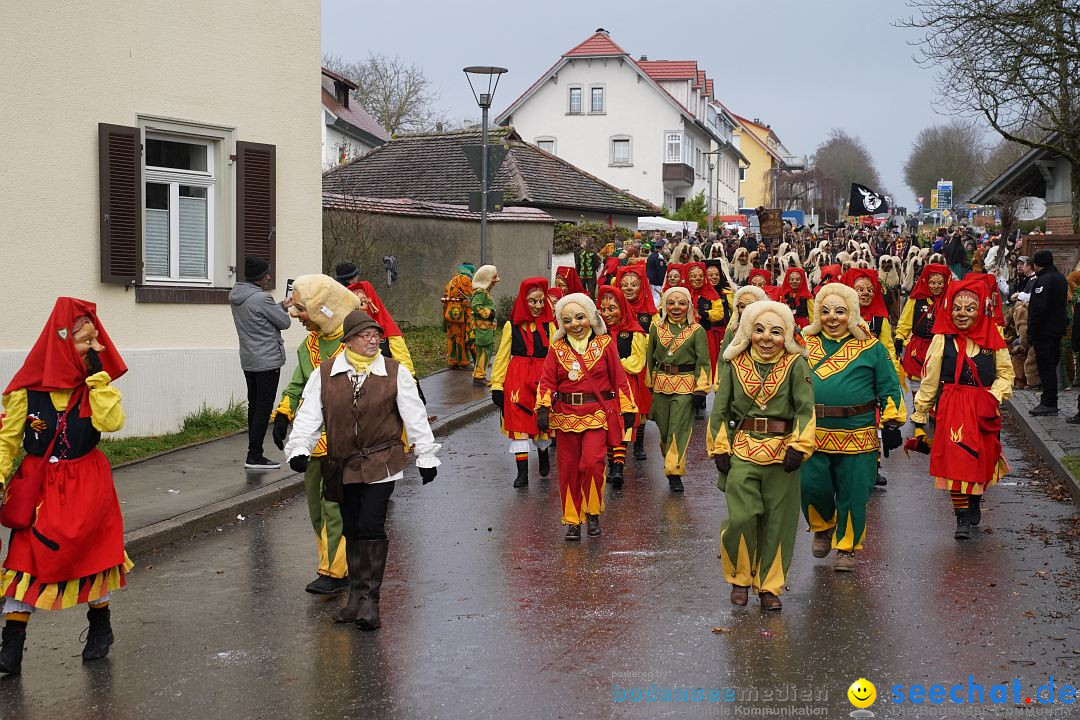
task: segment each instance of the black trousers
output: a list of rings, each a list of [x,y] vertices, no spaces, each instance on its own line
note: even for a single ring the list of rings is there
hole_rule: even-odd
[[[342,520],[343,536],[349,539],[373,540],[386,538],[385,525],[389,500],[394,490],[395,481],[379,483],[356,483],[343,485],[343,498],[339,506]]]
[[[1058,367],[1060,359],[1060,353],[1061,337],[1036,336],[1033,340],[1032,345],[1035,349],[1037,365],[1043,389],[1040,401],[1043,406],[1056,408],[1058,404]]]
[[[248,455],[252,460],[263,455],[263,443],[274,406],[280,374],[280,369],[254,372],[244,371],[247,385],[249,440]]]

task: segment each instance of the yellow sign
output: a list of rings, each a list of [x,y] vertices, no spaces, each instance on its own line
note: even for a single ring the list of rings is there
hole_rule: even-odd
[[[938,189],[931,189],[931,198],[930,209],[937,209],[938,205]]]

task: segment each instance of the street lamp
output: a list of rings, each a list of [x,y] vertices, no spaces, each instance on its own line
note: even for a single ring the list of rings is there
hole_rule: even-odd
[[[722,154],[722,149],[702,153],[706,158],[708,169],[707,209],[707,233],[711,234],[713,227],[713,172],[715,165],[709,157],[714,155],[718,157]]]
[[[470,66],[463,68],[475,99],[482,112],[481,211],[481,224],[480,265],[486,264],[487,246],[487,215],[489,186],[488,169],[488,114],[497,85],[502,74],[509,72],[506,68],[491,66]],[[485,75],[487,80],[486,92],[477,93],[478,85],[483,90],[481,82]],[[477,86],[473,83],[473,75],[477,76]]]

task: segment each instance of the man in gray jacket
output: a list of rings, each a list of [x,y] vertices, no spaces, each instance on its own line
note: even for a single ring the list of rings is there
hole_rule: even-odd
[[[270,263],[260,258],[246,257],[244,264],[244,280],[236,283],[228,296],[239,341],[239,354],[247,385],[249,438],[245,468],[264,470],[280,468],[280,464],[267,459],[263,454],[263,443],[276,396],[281,367],[285,364],[285,353],[281,332],[289,327],[291,320],[287,310],[292,301],[287,299],[278,304],[266,289],[270,279]]]

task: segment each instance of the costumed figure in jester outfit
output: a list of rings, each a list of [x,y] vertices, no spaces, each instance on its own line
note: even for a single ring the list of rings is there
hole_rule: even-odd
[[[901,358],[901,366],[909,378],[918,381],[922,376],[927,351],[933,338],[933,329],[935,318],[951,278],[951,273],[948,267],[942,264],[928,264],[923,269],[904,306],[898,321],[894,343],[896,355]]]
[[[496,307],[492,292],[499,279],[495,265],[483,265],[473,274],[472,287],[471,306],[475,336],[476,361],[473,373],[473,384],[483,387],[488,387],[487,368],[494,355],[495,349],[495,332],[497,328]]]
[[[648,337],[641,327],[634,312],[621,290],[613,286],[605,285],[598,288],[599,312],[607,327],[609,335],[614,339],[623,369],[627,376],[638,410],[632,430],[637,430],[642,418],[639,398],[648,395],[648,391],[644,386],[645,364]],[[615,490],[623,486],[626,443],[608,449],[608,480]]]
[[[546,294],[548,283],[545,278],[533,277],[521,282],[509,319],[504,326],[492,369],[491,386],[491,400],[501,413],[501,430],[510,440],[510,452],[514,454],[517,470],[513,486],[519,488],[527,486],[529,478],[529,456],[530,444],[537,449],[539,475],[546,478],[550,472],[549,435],[537,428],[534,409],[537,387],[549,349],[554,314]]]
[[[664,469],[671,492],[684,492],[682,478],[686,469],[686,453],[691,438],[694,419],[693,401],[694,395],[705,396],[712,386],[706,331],[696,322],[690,291],[684,287],[677,286],[666,289],[661,298],[662,309],[661,318],[650,328],[646,359],[646,387],[652,391],[652,409],[649,417],[657,424],[660,435],[660,446],[664,461]]]
[[[849,572],[856,568],[856,551],[862,550],[866,532],[866,507],[877,476],[880,424],[882,437],[880,447],[886,454],[902,445],[900,428],[906,421],[906,411],[894,364],[883,343],[868,333],[860,315],[859,297],[855,290],[842,283],[831,283],[820,289],[815,300],[816,318],[803,330],[813,382],[816,423],[816,452],[803,464],[801,478],[802,512],[814,534],[812,549],[814,557],[825,558],[833,548],[837,550],[833,570]]]
[[[934,337],[927,351],[922,383],[916,396],[912,420],[916,426],[915,437],[904,446],[926,444],[925,428],[930,410],[935,409],[935,430],[930,451],[930,473],[937,489],[950,491],[957,522],[954,537],[959,540],[967,540],[981,519],[981,499],[987,488],[1009,471],[1001,452],[1000,431],[1002,423],[1000,405],[1012,395],[1014,373],[1006,344],[993,318],[998,311],[988,286],[980,277],[950,282],[945,301],[937,315],[933,328]]]
[[[746,285],[736,290],[733,295],[733,309],[732,316],[725,330],[716,364],[714,368],[714,377],[718,378],[720,370],[720,364],[724,362],[723,353],[733,340],[739,324],[739,320],[743,311],[750,305],[755,302],[768,299],[766,292],[760,287],[753,285]]]
[[[723,338],[712,331],[714,327],[722,326],[727,316],[727,308],[724,300],[707,279],[705,262],[693,262],[686,264],[685,269],[687,282],[686,287],[690,290],[692,303],[698,321],[706,331],[706,338],[709,350],[710,384],[715,380],[713,373],[720,342]],[[694,399],[695,416],[699,419],[704,418],[706,397],[698,395]]]
[[[617,277],[617,284],[628,303],[643,333],[647,336],[653,323],[660,318],[646,274],[644,263],[635,263],[620,268]],[[651,409],[651,392],[643,384],[635,387],[635,402],[638,406],[639,418],[635,425],[633,444],[633,455],[635,460],[641,461],[647,459],[644,443],[645,424]]]
[[[458,267],[457,272],[445,288],[442,299],[444,324],[447,335],[447,358],[448,366],[453,369],[468,369],[473,361],[470,352],[470,333],[472,329],[471,299],[473,270],[472,265],[464,264]]]
[[[590,296],[582,293],[571,293],[557,302],[555,314],[560,327],[555,332],[538,387],[536,399],[537,426],[543,432],[554,429],[558,437],[558,468],[563,524],[567,526],[566,541],[580,541],[580,525],[584,517],[589,537],[601,535],[599,516],[604,510],[605,459],[607,448],[623,443],[638,411],[616,348]]]
[[[564,295],[572,293],[581,293],[588,294],[576,268],[572,266],[559,266],[556,270],[554,281],[554,286],[562,291]]]
[[[420,399],[426,406],[426,399],[416,373],[412,358],[402,332],[386,306],[381,300],[372,284],[368,281],[359,281],[348,286],[348,290],[354,293],[360,302],[360,306],[382,329],[383,335],[380,344],[380,354],[384,357],[396,360],[406,367],[414,379]]]
[[[746,285],[751,285],[759,287],[768,294],[775,291],[775,286],[771,285],[772,277],[770,271],[760,268],[755,268],[748,274]]]
[[[790,565],[799,515],[800,467],[815,451],[814,392],[804,349],[794,338],[795,322],[786,304],[765,300],[752,303],[742,312],[735,337],[724,353],[706,441],[719,473],[717,486],[727,494],[728,517],[720,530],[720,550],[725,580],[732,585],[730,600],[735,606],[745,606],[752,586],[765,610],[780,610],[787,572]]]
[[[334,359],[342,350],[342,325],[349,312],[359,308],[360,304],[356,296],[329,276],[313,274],[297,277],[293,285],[293,303],[289,313],[298,319],[310,333],[297,349],[298,364],[273,415],[273,440],[279,449],[284,449],[286,437],[298,410],[306,383],[322,362]],[[321,461],[326,456],[326,441],[324,435],[314,447],[305,474],[305,493],[311,522],[316,536],[318,555],[317,577],[304,589],[311,594],[338,594],[345,591],[347,570],[346,548],[342,538],[342,523],[339,505],[324,498]]]
[[[802,267],[788,268],[782,282],[775,291],[773,299],[788,305],[792,311],[797,327],[801,329],[809,325],[815,314],[814,305],[814,297],[811,292],[806,274]]]
[[[114,432],[122,428],[125,418],[120,392],[111,384],[128,369],[97,317],[95,304],[75,298],[59,297],[44,330],[3,393],[4,414],[0,418],[0,495],[4,496],[0,520],[11,529],[10,546],[0,574],[0,592],[5,620],[0,648],[0,673],[20,674],[29,616],[39,610],[59,610],[87,603],[89,628],[82,656],[84,662],[105,658],[113,641],[109,604],[111,592],[126,586],[126,574],[133,566],[124,549],[122,516],[108,460],[98,447],[102,432]],[[13,477],[7,480],[21,451],[26,451]]]
[[[706,281],[723,301],[725,313],[723,318],[718,322],[712,323],[707,330],[707,336],[710,352],[711,366],[715,368],[731,316],[734,309],[734,283],[728,275],[725,268],[725,261],[720,259],[709,259],[705,261],[706,267]]]

